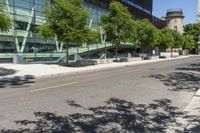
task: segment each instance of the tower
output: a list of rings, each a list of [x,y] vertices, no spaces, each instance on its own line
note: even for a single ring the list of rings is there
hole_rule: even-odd
[[[184,17],[182,9],[169,9],[167,12],[166,16],[165,20],[166,18],[167,27],[171,29],[175,30],[181,33],[182,35],[183,31],[183,21]],[[200,0],[198,0],[199,1],[200,3]]]

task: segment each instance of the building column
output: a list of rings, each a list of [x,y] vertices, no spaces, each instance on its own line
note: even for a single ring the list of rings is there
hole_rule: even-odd
[[[23,40],[20,52],[24,52],[25,46],[27,42],[27,40],[31,26],[31,24],[33,20],[35,12],[35,4],[31,11],[30,19],[26,28],[26,33],[23,39]]]
[[[13,21],[11,28],[11,34],[13,35],[16,48],[17,52],[20,52],[20,48],[19,44],[18,39],[15,33],[15,25]],[[13,10],[10,6],[9,0],[5,0],[6,5],[7,9],[7,12],[11,19],[12,20],[14,21],[14,14],[15,16],[14,11],[14,7],[13,5]]]

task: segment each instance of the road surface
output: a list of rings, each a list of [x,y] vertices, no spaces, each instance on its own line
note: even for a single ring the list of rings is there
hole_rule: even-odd
[[[37,79],[30,75],[28,76],[4,79],[0,80],[0,132],[5,133],[48,133],[83,132],[87,133],[100,132],[135,132],[139,133],[150,132],[165,132],[172,126],[182,127],[176,120],[176,118],[186,116],[184,109],[191,100],[193,95],[199,87],[200,81],[200,57],[189,57],[189,58],[139,65],[111,69],[80,73],[70,75],[47,78],[41,78]],[[189,130],[191,131],[198,131],[198,126]]]

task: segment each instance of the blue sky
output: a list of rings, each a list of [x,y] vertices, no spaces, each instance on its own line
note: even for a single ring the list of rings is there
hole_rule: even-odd
[[[169,9],[179,8],[183,9],[184,15],[185,15],[184,24],[192,23],[196,21],[197,7],[197,0],[153,0],[154,5],[153,6],[153,14],[158,17],[164,16],[166,13],[168,8]]]

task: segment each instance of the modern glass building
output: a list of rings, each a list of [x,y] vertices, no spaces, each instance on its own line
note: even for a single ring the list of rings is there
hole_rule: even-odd
[[[35,27],[38,25],[42,24],[45,22],[44,11],[44,7],[46,6],[47,2],[46,0],[0,0],[0,4],[1,3],[5,4],[5,11],[10,17],[13,21],[13,25],[8,33],[0,33],[0,52],[22,52],[26,51],[27,52],[34,46],[39,46],[41,50],[45,49],[46,50],[53,50],[55,46],[53,45],[41,45],[46,43],[50,44],[54,44],[54,40],[49,40],[48,42],[39,37],[36,33]]]
[[[0,33],[0,53],[5,52],[30,52],[35,47],[39,48],[40,52],[52,51],[56,51],[55,39],[53,38],[49,40],[45,40],[38,36],[35,29],[36,26],[45,23],[45,19],[44,8],[47,4],[47,0],[0,0],[0,4],[5,4],[5,11],[10,17],[13,21],[13,25],[8,33]],[[165,22],[153,16],[152,15],[152,6],[153,0],[121,0],[122,3],[127,6],[131,14],[133,14],[133,18],[140,19],[147,18],[159,28],[165,27]],[[97,22],[101,15],[107,13],[108,7],[111,0],[84,0],[83,7],[88,9],[90,11],[89,26],[97,29]]]

